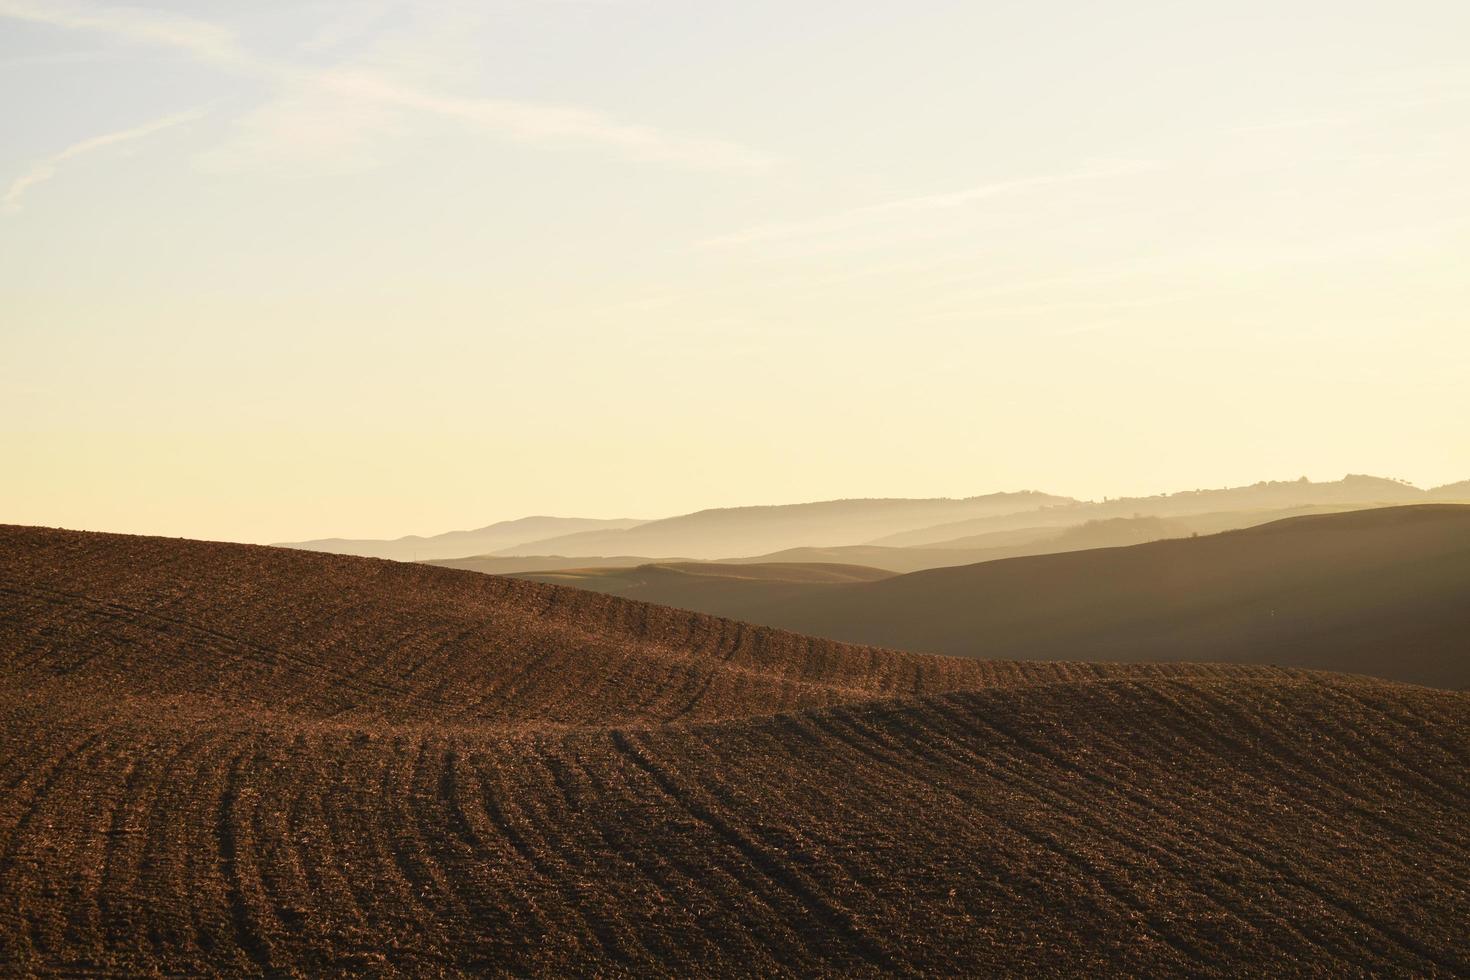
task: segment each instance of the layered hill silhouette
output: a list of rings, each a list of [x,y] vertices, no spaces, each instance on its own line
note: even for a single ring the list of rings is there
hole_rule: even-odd
[[[587,557],[543,556],[531,556],[509,557],[490,555],[479,555],[461,558],[430,561],[424,563],[441,567],[467,570],[490,574],[523,575],[522,574],[586,569],[590,564]],[[628,568],[653,563],[647,556],[608,556],[596,558],[594,563],[597,569]]]
[[[922,546],[860,545],[791,548],[763,555],[714,560],[730,564],[830,564],[863,566],[895,573],[902,573],[1019,557],[1134,544],[1249,527],[1295,516],[1344,512],[1366,508],[1338,505],[1312,505],[1272,510],[1213,512],[1170,518],[1146,517],[1097,518],[1074,524],[1065,523],[990,531]],[[561,579],[540,573],[577,571],[582,587],[621,594],[621,588],[602,588],[596,572],[647,565],[666,565],[675,559],[653,559],[646,556],[522,556],[480,555],[429,562],[437,565],[496,574],[509,574],[555,582]],[[1039,519],[1074,520],[1075,514],[1060,516],[1050,508],[1036,512]],[[1010,522],[1017,518],[1007,515],[994,520]]]
[[[580,588],[719,615],[763,603],[779,601],[795,594],[806,595],[832,586],[875,581],[890,577],[893,573],[865,566],[830,563],[745,563],[741,564],[665,562],[644,564],[631,568],[570,569],[522,575],[537,581]]]
[[[1255,526],[1289,517],[1315,513],[1336,513],[1363,508],[1339,505],[1314,505],[1272,510],[1209,512],[1168,518],[1152,517],[1100,517],[1074,523],[1080,514],[1067,508],[1046,508],[1031,517],[1055,523],[987,531],[921,545],[859,545],[824,548],[798,548],[750,558],[722,559],[734,563],[810,562],[858,564],[900,573],[1019,557],[1134,544]],[[515,568],[516,558],[457,562],[456,566],[501,574],[549,570],[554,566]],[[1026,515],[1007,515],[982,522],[1005,525],[1025,522]],[[623,567],[638,563],[629,559],[597,560],[597,567]],[[573,559],[555,559],[557,570],[575,567]]]
[[[1088,502],[1031,491],[957,499],[858,499],[789,505],[712,509],[655,521],[532,517],[428,537],[413,535],[391,540],[328,538],[282,545],[306,550],[436,563],[502,575],[694,560],[858,564],[900,573],[1019,556],[1134,543],[1249,526],[1290,516],[1432,501],[1470,501],[1470,483],[1451,484],[1426,491],[1396,480],[1351,475],[1339,481],[1315,483],[1306,480],[1262,482],[1250,486]]]
[[[1117,548],[1086,550],[942,568],[862,583],[813,585],[794,580],[756,585],[744,578],[708,572],[696,591],[672,576],[589,569],[560,579],[581,588],[627,594],[626,583],[638,580],[637,597],[840,640],[972,657],[1125,661],[1201,660],[1288,665],[1366,674],[1455,689],[1470,688],[1470,505],[1419,505],[1292,518],[1238,531]]]
[[[1030,491],[957,499],[856,499],[803,504],[712,509],[646,523],[624,530],[585,532],[526,542],[495,552],[502,556],[537,555],[581,556],[618,555],[643,555],[657,558],[713,559],[745,556],[797,547],[859,544],[876,537],[944,522],[1035,511],[1043,507],[1075,502],[1068,498]]]
[[[1125,545],[1253,526],[1287,517],[1315,513],[1337,513],[1357,508],[1334,505],[1314,505],[1276,510],[1206,513],[1166,519],[1155,517],[1116,517],[985,532],[923,546],[861,545],[791,548],[756,556],[712,559],[730,564],[826,564],[857,565],[899,573],[1031,555]],[[459,568],[493,574],[525,574],[632,568],[640,565],[663,564],[682,559],[654,559],[644,556],[484,555],[429,561],[443,567]],[[1049,508],[1034,512],[1042,520],[1073,520],[1075,513],[1062,517]],[[1008,522],[1018,519],[1013,514],[993,519]]]
[[[985,662],[850,646],[595,593],[450,569],[250,546],[2,527],[0,544],[0,971],[11,974],[818,974],[1367,972],[1460,975],[1470,969],[1463,914],[1470,900],[1469,698],[1462,694],[1299,670],[1230,665]]]
[[[394,539],[362,539],[328,538],[308,541],[285,543],[279,546],[313,551],[408,561],[445,559],[490,552],[550,536],[595,531],[621,530],[637,526],[641,521],[630,519],[596,519],[534,516],[494,524],[472,530],[455,531],[429,536],[410,535]]]
[[[1303,479],[1292,481],[1265,481],[1242,487],[1188,491],[1144,497],[1130,497],[1049,507],[1022,521],[1011,515],[960,520],[897,533],[866,542],[877,545],[905,547],[927,546],[974,547],[964,539],[979,535],[1047,525],[1057,527],[1118,518],[1195,518],[1215,525],[1206,528],[1211,531],[1247,526],[1280,517],[1293,516],[1287,512],[1300,507],[1325,512],[1442,501],[1450,487],[1427,491],[1399,481],[1363,475],[1349,475],[1338,481],[1314,482]]]
[[[1434,488],[1428,492],[1431,498],[1437,500],[1470,503],[1470,479]]]
[[[1470,686],[1470,507],[1462,505],[1420,505],[1295,518],[1217,535],[933,570],[833,592],[800,596],[746,617],[833,638],[959,655],[1140,661],[1181,659],[1282,664],[1367,674],[1457,689]]]
[[[813,563],[855,564],[897,573],[968,564],[1017,556],[1121,545],[1189,535],[1192,528],[1181,521],[1167,521],[1156,518],[1113,518],[1074,525],[1031,527],[992,532],[953,542],[942,542],[926,547],[906,547],[867,545],[790,549],[762,556],[722,560],[734,564]],[[487,571],[491,568],[467,563],[461,566]],[[599,559],[598,567],[615,567],[615,562],[604,566]]]

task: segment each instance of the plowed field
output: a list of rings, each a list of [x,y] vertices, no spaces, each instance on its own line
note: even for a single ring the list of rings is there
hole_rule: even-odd
[[[256,547],[4,527],[0,545],[0,973],[237,974],[816,974],[1039,972],[1236,974],[1248,970],[1462,975],[1470,971],[1470,768],[1470,696],[1359,678],[1265,667],[964,661],[849,646],[591,593],[446,569]]]

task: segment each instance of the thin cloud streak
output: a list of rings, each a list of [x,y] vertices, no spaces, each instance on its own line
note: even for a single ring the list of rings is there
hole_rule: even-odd
[[[161,14],[139,8],[30,0],[0,0],[0,16],[66,29],[98,31],[126,40],[180,49],[203,61],[222,66],[231,65],[249,68],[255,60],[239,48],[231,31],[211,23],[193,18]]]
[[[467,122],[510,139],[524,142],[565,143],[602,146],[636,159],[713,169],[764,170],[775,164],[770,156],[730,142],[681,136],[650,127],[624,123],[593,110],[498,99],[447,96],[422,89],[368,70],[304,69],[260,58],[244,50],[231,30],[203,20],[166,15],[135,7],[103,7],[91,4],[46,2],[39,0],[0,0],[0,16],[67,29],[101,32],[126,41],[172,48],[213,67],[264,79],[283,90],[282,97],[290,100],[292,91],[325,88],[346,99]]]
[[[1158,165],[1151,163],[1131,163],[1112,167],[1085,169],[1070,173],[1041,175],[988,183],[952,192],[911,197],[873,204],[818,218],[759,225],[706,240],[700,244],[705,247],[730,247],[814,237],[838,233],[887,219],[961,207],[980,201],[1021,195],[1042,188],[1129,176],[1158,169]]]
[[[474,123],[520,141],[588,143],[615,148],[636,159],[676,163],[720,169],[765,169],[773,164],[771,157],[727,142],[676,136],[648,127],[621,123],[596,112],[577,108],[492,99],[443,96],[393,82],[371,73],[333,73],[325,78],[326,86],[335,92],[373,102]]]
[[[67,161],[105,148],[141,139],[159,132],[203,117],[207,111],[203,109],[196,109],[166,116],[138,126],[97,136],[74,143],[55,154],[37,162],[27,171],[12,181],[0,202],[0,210],[11,212],[19,209],[22,198],[30,189],[54,177],[61,165]]]

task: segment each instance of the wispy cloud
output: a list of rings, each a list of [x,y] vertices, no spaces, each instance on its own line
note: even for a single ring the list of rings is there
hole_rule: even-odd
[[[1066,316],[1096,312],[1145,310],[1174,304],[1188,299],[1190,294],[1176,294],[1135,299],[1086,299],[1044,302],[1006,306],[971,305],[914,315],[913,322],[938,322],[959,320],[1008,319]]]
[[[334,16],[316,30],[314,34],[299,44],[300,50],[308,52],[325,52],[365,36],[398,6],[393,0],[355,0],[336,12]]]
[[[59,152],[33,164],[30,169],[12,181],[0,201],[0,210],[17,211],[25,194],[35,186],[52,178],[64,162],[107,148],[138,140],[175,126],[201,118],[206,113],[202,108],[163,117],[138,126],[97,136],[74,143]]]
[[[215,64],[253,67],[254,61],[238,47],[232,31],[202,20],[131,7],[33,0],[0,0],[0,16],[43,24],[65,29],[96,31],[133,42],[165,46],[182,50],[201,60]]]
[[[22,55],[6,58],[0,58],[0,70],[24,68],[64,66],[87,64],[95,64],[110,58],[110,51],[86,49]]]
[[[608,146],[633,158],[721,169],[760,169],[772,163],[767,156],[727,142],[674,135],[649,127],[622,123],[596,112],[578,108],[493,99],[452,97],[434,94],[365,72],[332,73],[324,80],[333,91],[358,99],[463,121],[493,130],[513,139],[531,142],[553,141]]]
[[[875,223],[961,207],[983,201],[1020,195],[1049,187],[1122,177],[1157,169],[1157,165],[1145,161],[1079,170],[1067,173],[1040,175],[986,183],[951,192],[902,198],[860,207],[815,218],[758,225],[706,240],[704,246],[740,246],[808,238],[843,233]]]
[[[341,133],[323,133],[307,147],[332,148],[360,142],[366,131],[393,132],[391,114],[419,114],[462,122],[511,140],[599,147],[636,159],[713,169],[761,170],[774,163],[768,155],[725,141],[692,137],[625,122],[586,108],[443,94],[373,66],[302,67],[249,54],[232,30],[209,22],[138,8],[37,0],[0,0],[0,16],[68,29],[100,32],[129,42],[169,48],[222,70],[260,78],[275,86],[277,106],[263,108],[250,116],[246,141],[255,151],[275,142],[274,151],[290,151],[298,142],[303,105],[310,106],[314,125],[340,129]],[[328,102],[344,108],[339,113]]]

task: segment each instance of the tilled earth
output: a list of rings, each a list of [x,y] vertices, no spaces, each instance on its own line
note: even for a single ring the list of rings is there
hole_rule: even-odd
[[[849,646],[570,589],[437,568],[246,546],[0,526],[0,971],[9,974],[580,974],[1169,973],[1470,974],[1470,695],[1335,675],[1259,667],[1014,663],[953,660]]]

